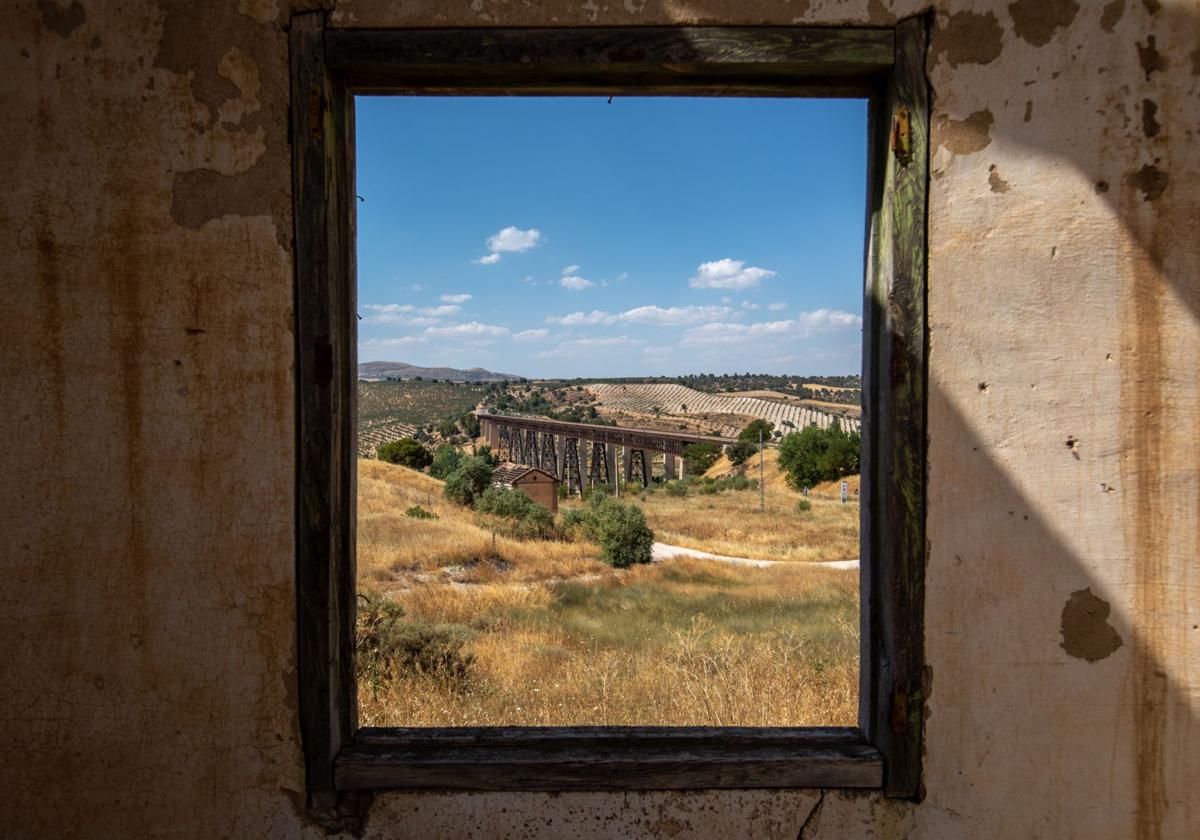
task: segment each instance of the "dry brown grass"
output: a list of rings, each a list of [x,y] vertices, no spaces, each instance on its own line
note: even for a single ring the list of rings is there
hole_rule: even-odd
[[[427,726],[510,725],[737,725],[754,726],[853,725],[857,710],[857,574],[795,566],[755,569],[682,559],[610,575],[594,582],[531,586],[430,587],[395,594],[410,616],[431,623],[463,623],[474,631],[468,650],[475,658],[470,679],[453,682],[411,673],[393,674],[391,679],[360,686],[360,713],[365,724]]]
[[[391,584],[408,582],[413,571],[432,571],[451,566],[462,566],[467,570],[459,579],[483,582],[502,574],[506,580],[527,581],[570,577],[607,570],[599,561],[597,548],[585,543],[519,541],[500,536],[496,540],[480,518],[442,498],[442,482],[416,471],[374,460],[358,461],[358,513],[357,558],[359,579],[386,589]],[[406,516],[404,511],[415,504],[438,515],[438,519],[419,519]]]
[[[694,485],[684,497],[671,497],[660,489],[637,497],[657,541],[720,554],[770,560],[816,562],[857,558],[859,554],[859,508],[852,495],[858,486],[858,476],[848,478],[851,502],[841,504],[839,481],[813,487],[808,498],[812,509],[803,513],[796,508],[802,496],[788,487],[777,465],[777,450],[767,449],[764,453],[766,511],[760,511],[758,490],[727,491],[703,496]],[[705,474],[715,478],[736,470],[724,455]],[[757,456],[744,467],[747,478],[759,478]]]
[[[410,470],[374,461],[359,461],[359,587],[384,590],[405,609],[404,621],[467,634],[465,653],[473,657],[465,679],[385,668],[379,678],[359,681],[360,718],[367,725],[446,726],[489,725],[853,725],[857,711],[857,573],[786,564],[759,570],[685,558],[618,572],[598,562],[596,547],[581,543],[495,541],[472,512],[441,500],[441,482]],[[694,505],[721,504],[724,497],[756,501],[751,491],[731,491],[715,496],[694,495],[678,501]],[[414,519],[403,514],[413,504],[438,514],[437,520]],[[747,555],[748,544],[731,545],[725,553]],[[644,504],[649,514],[665,496],[661,493]],[[697,519],[714,518],[702,506]],[[452,566],[462,566],[453,576],[442,573]]]

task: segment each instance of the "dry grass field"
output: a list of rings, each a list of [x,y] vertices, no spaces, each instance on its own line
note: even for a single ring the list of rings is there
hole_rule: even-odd
[[[841,504],[839,481],[813,487],[808,498],[812,509],[803,513],[796,508],[802,496],[788,487],[777,465],[777,450],[764,450],[765,511],[760,511],[758,490],[728,491],[704,496],[693,486],[686,497],[673,497],[660,490],[636,496],[658,541],[719,554],[770,560],[815,562],[858,558],[859,554],[859,508],[853,494],[858,485],[857,475],[849,479],[850,502]],[[733,472],[733,467],[723,455],[705,475],[716,478]],[[759,478],[757,456],[746,464],[746,477]]]
[[[598,549],[586,543],[496,540],[476,514],[440,500],[441,482],[406,469],[370,460],[359,463],[359,590],[399,605],[413,631],[440,633],[461,641],[461,668],[441,671],[395,666],[359,677],[360,720],[366,725],[450,726],[471,725],[853,725],[857,711],[858,573],[792,563],[758,569],[683,558],[617,571],[597,561]],[[403,512],[413,504],[434,512],[439,519],[415,519]]]

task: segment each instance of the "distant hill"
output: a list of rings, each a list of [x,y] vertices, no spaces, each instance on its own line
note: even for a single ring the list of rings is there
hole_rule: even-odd
[[[360,363],[358,373],[359,379],[413,379],[417,378],[460,381],[473,383],[517,380],[522,378],[511,374],[493,372],[479,367],[463,370],[444,367],[420,367],[401,362],[381,361]]]

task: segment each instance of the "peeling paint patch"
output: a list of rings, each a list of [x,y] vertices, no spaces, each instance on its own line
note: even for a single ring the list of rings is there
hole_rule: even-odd
[[[1063,608],[1061,616],[1061,630],[1062,640],[1060,647],[1070,656],[1092,663],[1105,659],[1123,645],[1123,639],[1107,621],[1112,609],[1108,603],[1094,594],[1089,587],[1072,593]]]
[[[1145,43],[1138,42],[1137,47],[1139,63],[1145,73],[1145,77],[1148,82],[1153,73],[1165,70],[1168,65],[1168,60],[1157,51],[1156,39],[1155,35],[1149,35]]]
[[[1034,46],[1040,47],[1049,43],[1058,29],[1068,27],[1074,20],[1080,8],[1077,0],[1018,0],[1007,6],[1014,25],[1014,32],[1021,38]]]
[[[991,191],[997,193],[1007,193],[1010,189],[1008,182],[1001,178],[998,171],[997,166],[994,164],[989,167],[989,176],[988,180]],[[985,386],[980,390],[987,390]]]
[[[1125,6],[1124,0],[1112,0],[1104,6],[1100,21],[1101,28],[1107,33],[1111,33],[1116,25],[1124,14]]]
[[[931,47],[932,63],[936,65],[943,57],[950,68],[955,68],[962,64],[988,64],[1001,55],[1003,30],[994,14],[989,13],[960,12],[949,17],[944,26],[939,26],[933,35]]]
[[[1156,118],[1158,107],[1154,101],[1147,98],[1142,101],[1142,111],[1143,133],[1147,138],[1151,138],[1159,134],[1161,127]]]
[[[1169,175],[1153,164],[1145,164],[1137,171],[1129,174],[1126,179],[1127,183],[1136,188],[1142,193],[1143,201],[1156,201],[1163,195],[1169,183]]]
[[[227,215],[242,216],[273,216],[272,195],[267,187],[271,173],[261,160],[245,172],[229,175],[206,169],[175,173],[172,188],[171,216],[177,224],[192,229],[198,229],[208,222]],[[282,232],[277,230],[281,247],[285,246]]]
[[[38,9],[43,24],[63,38],[67,38],[86,21],[87,14],[83,6],[78,2],[73,2],[65,9],[53,0],[39,0]]]
[[[991,143],[990,130],[995,118],[989,110],[985,109],[973,113],[961,120],[955,120],[940,114],[934,126],[937,145],[956,155],[971,154],[985,149]]]

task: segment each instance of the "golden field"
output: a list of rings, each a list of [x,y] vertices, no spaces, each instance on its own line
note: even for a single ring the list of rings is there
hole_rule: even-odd
[[[858,711],[858,573],[798,564],[751,568],[683,558],[617,571],[597,561],[597,547],[577,542],[495,540],[482,517],[440,499],[441,482],[413,471],[374,461],[359,461],[359,586],[404,608],[403,623],[460,638],[466,669],[450,674],[393,666],[359,678],[360,721],[365,725],[442,726],[493,725],[853,725]],[[726,495],[757,502],[752,491],[729,491],[715,496],[690,496],[670,502],[719,504]],[[671,512],[652,498],[641,503],[648,514],[664,520]],[[403,514],[413,504],[437,514],[439,519],[414,519]],[[745,544],[721,553],[753,556]],[[652,522],[658,540],[672,542]]]
[[[796,508],[802,496],[788,487],[777,465],[777,450],[766,449],[764,455],[765,511],[760,511],[758,490],[727,491],[703,496],[694,485],[684,497],[671,497],[660,489],[648,494],[626,495],[640,504],[657,541],[718,554],[767,560],[815,562],[852,559],[859,557],[859,507],[853,493],[858,487],[858,476],[848,478],[850,499],[845,505],[840,500],[840,482],[831,482],[813,487],[808,498],[812,509],[803,513]],[[735,470],[724,455],[705,474],[710,477],[721,477]],[[745,475],[756,480],[759,476],[758,455],[745,465]]]

